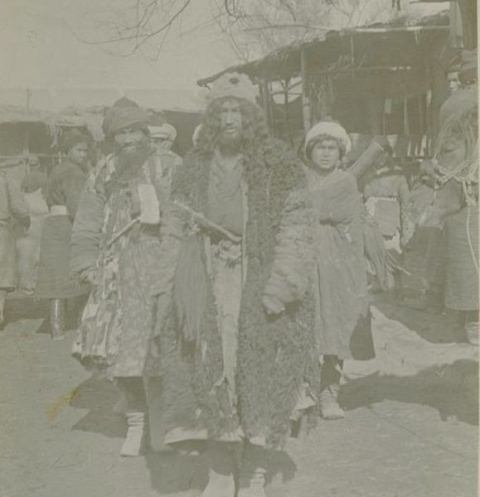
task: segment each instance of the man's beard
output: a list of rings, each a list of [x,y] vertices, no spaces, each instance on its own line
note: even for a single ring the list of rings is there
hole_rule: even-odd
[[[127,169],[132,168],[132,166],[138,166],[143,164],[147,158],[152,153],[152,149],[148,141],[142,141],[134,146],[128,147],[116,147],[115,153],[116,157],[116,169],[120,174]]]
[[[220,136],[218,144],[221,153],[226,154],[232,154],[237,153],[240,151],[242,143],[242,135],[240,132],[236,134],[231,136],[222,131]]]

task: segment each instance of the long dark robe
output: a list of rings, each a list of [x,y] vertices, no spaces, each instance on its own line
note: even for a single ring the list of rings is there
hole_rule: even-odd
[[[335,355],[342,359],[352,358],[352,354],[358,358],[369,359],[373,357],[373,345],[369,329],[367,291],[366,262],[364,251],[362,217],[362,202],[354,177],[348,173],[340,170],[334,170],[322,179],[312,170],[307,170],[310,192],[314,206],[315,218],[315,275],[314,282],[316,298],[316,309],[315,330],[321,354]]]
[[[44,222],[40,244],[40,256],[36,288],[36,297],[41,298],[70,298],[88,293],[90,289],[89,285],[81,283],[70,275],[70,243],[72,228],[72,224],[87,177],[87,172],[78,165],[66,159],[52,170],[48,179],[46,187],[47,206],[61,206],[65,208],[65,214],[49,215]]]

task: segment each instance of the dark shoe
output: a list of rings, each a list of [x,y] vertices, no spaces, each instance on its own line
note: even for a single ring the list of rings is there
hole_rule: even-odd
[[[202,492],[201,497],[235,497],[235,478],[234,480],[235,464],[234,455],[226,443],[218,442],[211,445],[206,451],[205,456],[209,465],[209,478],[207,486]]]
[[[247,445],[244,450],[239,475],[239,487],[237,497],[266,497],[265,489],[266,477],[266,468],[265,451],[261,448],[250,445]]]

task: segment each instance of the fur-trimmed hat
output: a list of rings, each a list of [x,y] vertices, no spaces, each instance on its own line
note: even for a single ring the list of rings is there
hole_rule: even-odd
[[[225,73],[216,80],[213,84],[210,92],[207,96],[207,100],[209,103],[216,99],[230,97],[238,98],[247,100],[256,104],[257,90],[255,86],[247,75],[238,73]]]
[[[173,143],[175,141],[177,134],[175,127],[166,122],[161,125],[149,125],[148,127],[150,134],[151,138],[161,138],[165,140],[169,140]]]
[[[133,127],[146,128],[149,118],[148,113],[135,102],[124,97],[115,102],[111,108],[106,113],[102,126],[104,132],[107,137],[115,135],[116,133],[125,128]]]
[[[323,136],[327,138],[331,138],[337,141],[342,152],[342,155],[349,153],[351,149],[351,140],[345,129],[338,123],[333,121],[321,121],[312,127],[308,132],[305,139],[304,150],[305,155],[309,157],[314,141]]]

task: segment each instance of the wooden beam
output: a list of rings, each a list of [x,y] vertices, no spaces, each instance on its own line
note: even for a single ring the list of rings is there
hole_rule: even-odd
[[[269,125],[270,129],[273,129],[273,121],[270,108],[270,92],[268,79],[266,77],[262,77],[260,81],[260,85],[262,98],[262,105],[268,125]]]
[[[308,94],[307,85],[308,78],[306,54],[305,49],[302,49],[300,53],[301,59],[301,75],[300,75],[302,82],[302,111],[304,131],[306,132],[310,129],[312,116],[310,99]]]

